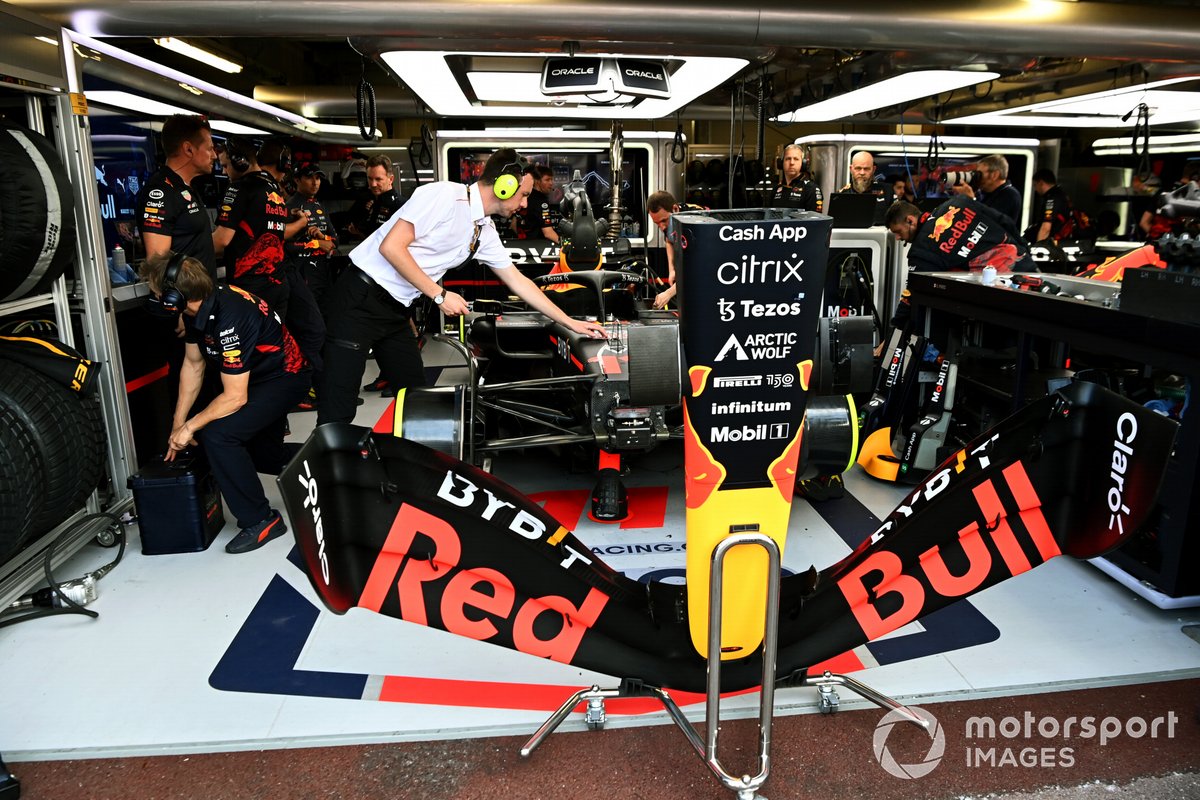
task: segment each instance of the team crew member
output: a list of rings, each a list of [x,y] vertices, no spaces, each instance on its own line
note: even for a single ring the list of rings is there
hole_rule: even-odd
[[[1044,241],[1050,239],[1056,242],[1070,235],[1074,226],[1074,216],[1071,202],[1065,191],[1057,183],[1055,173],[1046,167],[1035,172],[1031,179],[1036,194],[1032,215],[1032,223],[1027,233],[1027,240],[1032,243]]]
[[[908,258],[910,271],[979,271],[988,265],[1002,273],[1034,269],[1024,242],[1007,219],[979,201],[957,196],[947,200],[930,213],[922,213],[918,207],[905,201],[896,201],[888,210],[885,221],[888,228],[898,240],[909,243]],[[902,327],[910,314],[905,290],[893,321],[894,326]]]
[[[316,197],[326,176],[317,164],[305,163],[296,168],[293,174],[297,191],[287,200],[287,206],[293,217],[298,213],[305,215],[310,222],[307,229],[285,243],[285,254],[298,264],[301,276],[310,289],[318,305],[323,308],[323,300],[332,282],[330,256],[337,246],[337,233],[322,204]]]
[[[286,318],[289,291],[281,264],[284,258],[283,242],[309,226],[308,217],[291,218],[276,179],[258,164],[258,147],[244,139],[228,137],[224,155],[230,171],[231,182],[222,204],[213,238],[214,247],[226,264],[226,282],[244,289],[267,301],[272,308]]]
[[[437,281],[451,269],[473,257],[490,268],[509,290],[545,316],[578,333],[604,339],[607,334],[600,324],[571,319],[511,263],[490,216],[509,218],[526,204],[534,180],[523,172],[525,161],[511,148],[502,148],[489,158],[478,182],[469,186],[446,181],[423,184],[392,218],[350,253],[351,264],[335,283],[330,300],[324,371],[319,389],[318,423],[352,421],[368,348],[373,348],[384,380],[398,389],[425,384],[419,349],[410,322],[412,304],[423,295],[433,301],[446,315],[459,316],[470,310],[464,298],[439,286]]]
[[[679,231],[669,225],[672,214],[687,210],[702,210],[701,206],[690,204],[678,204],[672,194],[666,191],[652,193],[647,199],[647,210],[651,221],[665,234],[669,288],[657,294],[653,302],[653,308],[662,309],[676,296],[676,263],[679,247]]]
[[[771,203],[772,207],[796,209],[819,212],[823,210],[823,195],[821,190],[808,174],[802,171],[803,163],[803,151],[799,145],[789,144],[783,150],[781,183],[776,189]]]
[[[516,216],[516,228],[520,238],[544,238],[556,244],[562,244],[556,227],[560,217],[558,210],[551,205],[549,196],[555,189],[553,170],[543,164],[534,164],[526,169],[533,177],[533,188],[528,199],[527,207]]]
[[[147,258],[160,257],[171,251],[194,257],[202,263],[215,283],[217,275],[211,223],[206,208],[189,186],[197,176],[211,174],[216,157],[209,124],[203,117],[195,115],[173,115],[164,122],[161,134],[161,143],[166,156],[165,164],[148,179],[138,196],[136,203],[138,219]]]
[[[173,460],[180,451],[201,442],[220,490],[241,531],[225,546],[228,553],[252,551],[287,531],[280,513],[270,508],[257,473],[279,474],[286,460],[283,442],[287,411],[308,392],[312,371],[297,345],[264,301],[237,287],[214,285],[200,261],[181,254],[167,258],[157,257],[144,263],[142,276],[164,305],[181,310],[186,326],[186,352],[165,460]],[[197,414],[188,416],[197,398],[207,368],[218,369],[223,390]]]
[[[364,203],[351,210],[352,221],[347,231],[355,238],[368,237],[385,224],[401,205],[399,198],[394,189],[393,162],[385,155],[376,155],[366,160],[366,177],[369,199]],[[378,391],[385,395],[395,395],[395,389],[381,375],[376,380],[363,386],[363,390]],[[414,331],[415,337],[415,325],[410,324]]]
[[[896,198],[891,187],[874,181],[875,173],[875,166],[872,154],[866,151],[860,151],[852,157],[850,168],[851,180],[840,189],[839,193],[869,194],[875,196],[876,200],[874,224],[883,224],[887,210]]]
[[[968,183],[959,184],[951,188],[955,194],[977,200],[981,199],[986,206],[1007,217],[1011,227],[1020,230],[1022,214],[1022,198],[1019,191],[1008,180],[1009,165],[1006,158],[1001,155],[990,155],[983,158],[978,162],[979,174],[979,187],[983,196],[979,198],[973,186]]]
[[[392,160],[384,155],[377,155],[367,159],[367,185],[371,198],[353,215],[355,218],[349,227],[350,232],[358,236],[369,236],[385,224],[401,205],[400,199],[394,189],[394,174]]]

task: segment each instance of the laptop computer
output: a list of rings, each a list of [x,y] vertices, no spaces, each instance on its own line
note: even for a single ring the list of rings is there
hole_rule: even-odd
[[[875,194],[861,194],[850,192],[833,193],[828,200],[828,213],[834,220],[833,228],[869,228],[875,223],[879,202]]]

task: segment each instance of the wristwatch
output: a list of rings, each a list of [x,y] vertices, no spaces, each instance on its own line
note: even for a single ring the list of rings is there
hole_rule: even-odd
[[[441,292],[435,297],[433,299],[434,304],[439,306],[443,304],[446,296],[447,291],[444,287]]]

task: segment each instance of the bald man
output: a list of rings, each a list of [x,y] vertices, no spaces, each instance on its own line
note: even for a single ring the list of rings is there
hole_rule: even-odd
[[[879,225],[883,224],[888,209],[895,199],[891,186],[886,183],[874,182],[875,166],[872,154],[864,150],[856,152],[850,161],[850,181],[840,189],[838,193],[870,194],[876,197],[874,224]]]

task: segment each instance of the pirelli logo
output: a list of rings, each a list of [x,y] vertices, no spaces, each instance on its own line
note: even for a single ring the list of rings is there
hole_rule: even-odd
[[[763,382],[763,378],[760,374],[755,376],[736,376],[715,378],[713,381],[714,388],[745,388],[761,386]]]

